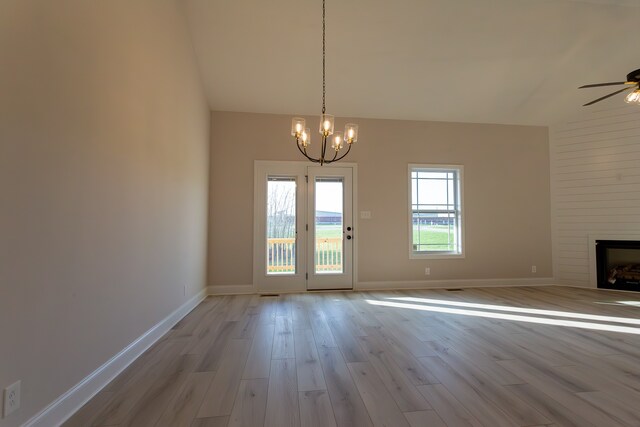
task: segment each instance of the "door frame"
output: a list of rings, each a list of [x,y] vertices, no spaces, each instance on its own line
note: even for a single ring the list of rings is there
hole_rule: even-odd
[[[290,284],[267,289],[260,289],[258,277],[267,276],[259,260],[264,253],[264,248],[259,248],[262,243],[258,233],[265,230],[266,222],[263,205],[265,201],[266,191],[260,190],[269,174],[274,170],[292,170],[296,168],[305,169],[305,176],[307,167],[316,165],[306,161],[280,161],[254,160],[254,183],[253,212],[253,289],[253,293],[282,293],[307,292],[307,279],[303,280],[302,285]],[[353,243],[352,263],[353,285],[352,289],[356,291],[358,280],[359,213],[357,200],[358,178],[357,163],[347,162],[338,162],[334,164],[324,164],[322,168],[343,167],[352,168],[352,179]],[[306,199],[304,203],[304,210],[296,215],[302,215],[306,223],[308,216],[308,204]],[[304,264],[305,270],[309,268],[306,257],[308,241],[305,233]]]

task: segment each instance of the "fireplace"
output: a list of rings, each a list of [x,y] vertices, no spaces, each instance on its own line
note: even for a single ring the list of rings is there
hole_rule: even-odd
[[[640,291],[640,241],[634,240],[595,240],[596,246],[597,287],[601,288],[632,291]]]

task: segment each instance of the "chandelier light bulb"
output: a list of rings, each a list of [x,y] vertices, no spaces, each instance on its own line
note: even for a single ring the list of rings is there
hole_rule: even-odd
[[[335,132],[335,133],[332,138],[332,147],[335,151],[339,151],[343,146],[343,133],[341,132]]]
[[[334,117],[333,115],[325,114],[321,114],[320,119],[320,127],[319,132],[325,136],[333,135],[334,131]]]
[[[640,104],[640,89],[638,89],[628,94],[625,99],[625,102],[631,104]]]
[[[305,128],[305,118],[295,117],[292,119],[291,134],[293,136],[299,138],[302,134]]]
[[[352,144],[352,143],[357,141],[358,135],[358,124],[348,123],[345,127],[345,134],[344,139],[348,144]]]
[[[302,133],[300,137],[299,142],[301,146],[306,147],[311,143],[310,138],[310,130],[309,128],[305,128],[302,132]]]

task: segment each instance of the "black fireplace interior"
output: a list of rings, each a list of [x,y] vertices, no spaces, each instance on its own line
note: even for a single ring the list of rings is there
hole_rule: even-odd
[[[640,241],[612,240],[597,240],[596,245],[597,283],[598,288],[612,289],[634,291],[640,291]]]

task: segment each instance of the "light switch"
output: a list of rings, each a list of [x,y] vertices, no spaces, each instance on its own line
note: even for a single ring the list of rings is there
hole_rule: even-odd
[[[360,211],[360,218],[363,219],[371,219],[371,211]]]

